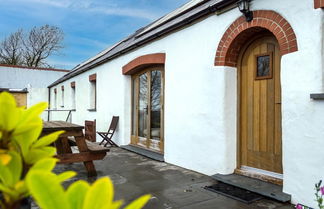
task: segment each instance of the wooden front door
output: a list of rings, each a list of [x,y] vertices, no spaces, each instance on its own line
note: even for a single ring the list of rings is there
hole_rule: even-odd
[[[164,116],[163,112],[164,100],[164,72],[163,67],[158,66],[156,67],[151,67],[144,70],[137,74],[132,76],[132,95],[133,99],[132,104],[132,130],[131,143],[138,146],[158,152],[163,153],[163,144],[164,138],[163,134]]]
[[[280,54],[278,42],[275,37],[269,36],[255,40],[247,46],[241,58],[239,69],[240,79],[239,78],[240,106],[239,105],[240,113],[239,126],[240,134],[240,143],[239,164],[241,167],[256,168],[255,170],[268,171],[282,175],[282,144],[281,139],[282,135],[281,126],[281,95],[280,72]]]

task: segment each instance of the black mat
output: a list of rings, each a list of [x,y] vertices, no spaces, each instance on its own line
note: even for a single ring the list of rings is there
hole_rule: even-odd
[[[204,188],[210,191],[212,191],[223,195],[243,202],[249,204],[255,201],[259,200],[263,198],[264,197],[260,195],[250,191],[243,189],[227,184],[221,182],[217,182],[219,183],[209,186],[205,186]]]

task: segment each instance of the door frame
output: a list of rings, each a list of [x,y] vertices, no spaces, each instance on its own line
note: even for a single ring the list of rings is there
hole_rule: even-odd
[[[281,179],[271,176],[263,174],[256,173],[250,172],[252,171],[241,170],[241,116],[241,69],[243,58],[244,55],[249,46],[255,41],[262,38],[270,37],[274,37],[277,41],[278,42],[277,38],[269,31],[265,32],[262,32],[258,34],[257,34],[242,46],[238,56],[237,67],[237,121],[236,128],[237,132],[236,147],[237,152],[236,153],[236,164],[237,162],[236,168],[234,171],[234,173],[241,175],[247,176],[253,178],[259,179],[264,181],[280,185],[284,184],[283,183],[283,179]],[[280,68],[280,73],[281,71],[281,66]],[[282,115],[281,117],[281,122],[282,120]],[[278,44],[280,47],[279,43]]]
[[[149,66],[144,68],[131,76],[131,145],[134,146],[154,152],[156,152],[160,154],[164,154],[164,112],[165,84],[165,80],[164,65],[151,65]],[[139,76],[140,75],[154,70],[159,70],[161,73],[161,77],[162,81],[161,84],[161,94],[162,94],[160,98],[161,99],[160,104],[161,102],[161,113],[160,118],[161,116],[160,133],[160,140],[159,145],[160,151],[156,150],[150,149],[150,141],[151,139],[149,131],[146,138],[146,142],[145,147],[143,146],[138,145],[139,140],[138,131],[138,121],[135,125],[135,130],[133,130],[134,116],[134,105],[135,97],[137,98],[136,101],[138,104],[138,97],[139,93],[138,84],[134,85],[135,79],[136,77],[138,80]],[[150,87],[151,78],[151,74],[149,72],[148,80],[148,86]],[[150,124],[151,116],[150,117],[151,111],[148,111],[148,122],[146,123]],[[150,98],[150,94],[151,90],[149,90],[148,93],[148,98]],[[148,109],[151,109],[150,105],[152,104],[148,103]],[[136,116],[136,120],[138,120],[138,116]],[[138,113],[138,111],[137,107],[135,111],[137,111]],[[133,131],[134,131],[135,135],[133,135]]]

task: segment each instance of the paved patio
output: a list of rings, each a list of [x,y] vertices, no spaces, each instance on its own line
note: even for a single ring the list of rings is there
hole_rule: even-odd
[[[114,183],[115,189],[115,200],[123,199],[128,203],[141,195],[148,193],[154,195],[144,209],[211,209],[215,208],[220,209],[287,209],[294,208],[290,205],[267,199],[263,199],[255,202],[249,205],[203,189],[204,186],[217,182],[208,176],[166,163],[155,161],[134,153],[118,148],[112,148],[103,161],[95,161],[95,165],[98,172],[98,178],[104,176],[109,176]],[[93,181],[97,178],[88,178],[83,164],[78,163],[67,165],[58,165],[55,170],[59,172],[66,170],[73,170],[78,172],[78,176],[67,183],[80,179]]]

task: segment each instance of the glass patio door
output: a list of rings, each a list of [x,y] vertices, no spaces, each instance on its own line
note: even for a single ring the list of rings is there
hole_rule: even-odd
[[[131,143],[135,145],[155,151],[159,152],[163,152],[163,84],[163,68],[159,67],[153,67],[133,76],[132,83],[132,95],[133,99],[132,104],[132,138]]]

